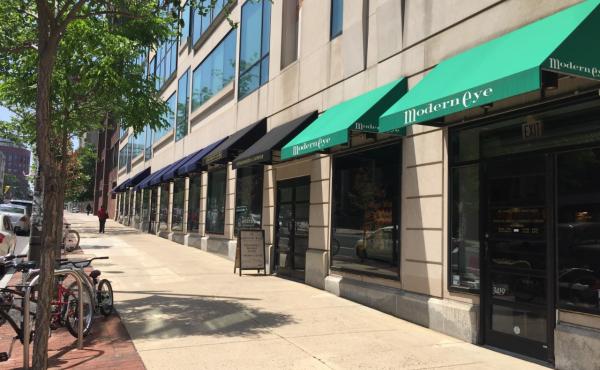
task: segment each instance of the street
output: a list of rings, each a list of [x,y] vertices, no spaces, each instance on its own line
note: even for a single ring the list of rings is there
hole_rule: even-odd
[[[111,280],[115,291],[115,306],[147,369],[226,369],[244,368],[279,369],[298,368],[338,369],[355,368],[422,369],[540,369],[544,367],[458,340],[300,283],[272,276],[246,274],[241,277],[233,273],[233,263],[221,257],[128,228],[109,220],[105,234],[97,234],[97,218],[83,214],[65,214],[74,229],[80,231],[82,251],[88,256],[110,256],[109,260],[97,260],[94,267],[102,271],[102,276]]]

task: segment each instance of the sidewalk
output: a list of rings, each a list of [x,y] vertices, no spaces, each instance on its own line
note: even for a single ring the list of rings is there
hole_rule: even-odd
[[[303,284],[271,276],[233,274],[232,262],[221,257],[134,230],[109,220],[106,234],[96,234],[97,219],[83,215],[66,215],[82,236],[81,246],[86,254],[107,255],[111,260],[97,261],[96,267],[113,283],[117,308],[139,354],[147,369],[330,369],[366,368],[389,369],[545,369],[540,366],[470,344],[396,318]]]

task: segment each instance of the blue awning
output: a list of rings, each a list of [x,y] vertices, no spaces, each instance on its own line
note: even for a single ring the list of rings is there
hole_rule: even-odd
[[[150,182],[154,180],[156,177],[161,175],[164,171],[168,169],[170,165],[160,169],[156,172],[150,175],[143,180],[137,185],[135,189],[137,190],[147,188],[151,186]]]
[[[219,145],[227,139],[227,137],[213,143],[198,151],[190,155],[186,161],[179,166],[175,171],[175,176],[183,176],[187,174],[201,171],[203,166],[202,163],[203,158],[210,153]]]
[[[168,166],[168,167],[160,176],[160,182],[166,182],[176,177],[176,170],[188,160],[194,154],[191,154],[179,160]]]
[[[114,193],[123,192],[128,187],[131,182],[132,179],[130,178],[125,180],[120,184],[118,185],[112,190]]]
[[[137,185],[151,174],[151,167],[148,167],[137,174],[133,177],[128,185],[128,187],[133,187]]]

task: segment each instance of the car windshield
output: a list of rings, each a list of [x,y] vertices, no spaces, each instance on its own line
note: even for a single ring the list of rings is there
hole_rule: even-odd
[[[12,213],[25,214],[25,209],[23,208],[10,206],[8,205],[0,205],[0,211],[5,212]]]

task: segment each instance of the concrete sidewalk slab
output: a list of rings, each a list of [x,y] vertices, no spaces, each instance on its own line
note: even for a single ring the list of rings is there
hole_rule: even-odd
[[[96,234],[97,222],[83,215],[68,215],[69,219],[81,233],[83,253],[109,256],[110,260],[98,261],[97,266],[113,284],[117,309],[147,369],[325,369],[371,368],[408,369],[540,369],[544,367],[458,340],[300,283],[272,276],[238,275],[233,273],[232,261],[194,248],[188,247],[108,221],[106,234]]]

